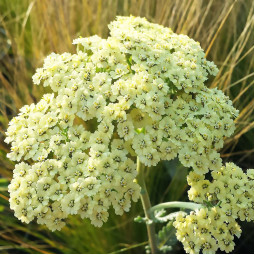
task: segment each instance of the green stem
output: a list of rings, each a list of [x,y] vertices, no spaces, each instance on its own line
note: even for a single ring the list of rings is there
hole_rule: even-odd
[[[151,213],[152,213],[157,210],[160,210],[166,208],[184,208],[188,209],[193,210],[199,209],[203,207],[203,205],[191,202],[184,202],[174,201],[172,202],[168,202],[159,204],[155,206],[151,207],[150,212]]]
[[[141,199],[144,212],[147,219],[152,221],[152,217],[150,212],[151,206],[150,200],[148,194],[145,183],[144,176],[144,165],[142,165],[139,159],[139,157],[137,157],[137,170],[138,174],[137,179],[138,183],[141,187],[141,192],[140,197]],[[151,252],[152,254],[157,253],[157,245],[155,231],[155,226],[153,222],[150,224],[146,224],[150,248],[151,248]]]

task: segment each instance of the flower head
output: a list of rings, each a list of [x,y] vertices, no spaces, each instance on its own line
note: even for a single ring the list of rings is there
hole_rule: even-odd
[[[143,164],[154,167],[161,160],[170,160],[178,156],[184,166],[192,167],[198,175],[206,174],[210,169],[216,170],[221,163],[217,150],[223,146],[223,138],[231,135],[234,130],[234,120],[238,114],[231,101],[220,90],[207,88],[204,83],[208,79],[208,75],[216,75],[218,69],[213,63],[206,60],[205,55],[199,44],[187,36],[174,34],[171,29],[148,22],[145,18],[130,17],[119,17],[109,25],[111,36],[104,40],[97,36],[75,39],[73,44],[77,45],[77,53],[50,54],[45,60],[43,67],[38,69],[33,77],[34,84],[50,87],[54,93],[45,95],[38,103],[23,107],[17,117],[13,118],[6,133],[6,142],[11,144],[11,151],[7,156],[14,161],[23,161],[15,167],[13,179],[9,187],[11,208],[15,211],[15,215],[23,221],[29,222],[36,217],[39,224],[46,224],[51,230],[62,229],[68,215],[77,214],[89,218],[94,226],[101,226],[108,218],[108,209],[112,204],[117,215],[128,211],[132,201],[137,201],[140,188],[134,181],[136,174],[134,156],[138,156]],[[204,244],[203,249],[209,252],[215,244],[212,239],[210,244]],[[242,211],[237,214],[244,218],[251,217]],[[239,185],[237,179],[233,187]],[[237,192],[243,192],[241,187]]]

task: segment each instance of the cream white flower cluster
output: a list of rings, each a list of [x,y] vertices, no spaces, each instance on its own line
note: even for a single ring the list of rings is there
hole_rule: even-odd
[[[199,253],[200,249],[204,253],[215,253],[219,247],[221,251],[230,252],[234,249],[234,235],[240,237],[241,231],[240,227],[236,221],[237,219],[249,221],[254,220],[254,170],[250,169],[245,173],[233,163],[228,163],[218,171],[211,171],[213,181],[206,180],[204,176],[198,174],[193,171],[188,175],[187,179],[191,189],[188,191],[189,199],[199,203],[210,203],[212,207],[207,208],[203,208],[192,213],[188,216],[181,214],[177,217],[174,225],[177,230],[177,238],[183,243],[185,251],[189,253]]]
[[[213,178],[211,182],[203,177],[192,171],[187,177],[188,183],[192,188],[188,191],[189,199],[196,202],[201,203],[207,201],[214,205],[218,204],[220,201],[220,206],[225,214],[235,219],[238,218],[243,221],[250,221],[254,219],[253,205],[254,201],[254,169],[248,169],[247,173],[243,172],[241,168],[237,167],[234,163],[228,163],[217,171],[212,171],[211,174]]]
[[[205,254],[214,254],[220,248],[221,251],[225,251],[227,253],[231,252],[234,248],[234,236],[240,237],[241,233],[240,227],[235,220],[231,216],[227,216],[223,213],[221,208],[217,207],[214,207],[209,210],[208,208],[203,208],[199,210],[194,211],[189,215],[185,215],[185,213],[179,213],[174,223],[173,224],[177,231],[176,235],[178,240],[182,242],[184,246],[185,252],[193,254],[199,254],[200,251]]]
[[[94,225],[99,226],[108,218],[108,209],[112,205],[118,215],[130,209],[131,199],[136,202],[139,196],[140,188],[134,180],[136,176],[135,155],[146,166],[155,166],[161,160],[170,160],[178,156],[183,166],[192,167],[197,174],[204,174],[211,170],[218,170],[221,166],[221,160],[218,151],[223,145],[223,139],[230,136],[234,130],[234,120],[238,114],[231,101],[220,90],[207,88],[204,83],[207,79],[208,74],[216,75],[218,69],[213,63],[206,60],[205,55],[199,44],[186,36],[173,33],[169,28],[150,23],[146,19],[131,17],[119,17],[109,25],[111,36],[104,40],[97,36],[76,39],[77,53],[51,54],[46,58],[43,67],[38,69],[33,77],[34,83],[50,87],[54,93],[44,95],[40,102],[22,108],[19,115],[11,120],[7,133],[6,143],[11,143],[11,153],[7,154],[11,160],[24,162],[16,165],[13,179],[9,187],[11,207],[18,218],[27,223],[36,218],[39,224],[46,224],[51,230],[62,229],[69,214],[79,214],[83,217],[88,217]]]

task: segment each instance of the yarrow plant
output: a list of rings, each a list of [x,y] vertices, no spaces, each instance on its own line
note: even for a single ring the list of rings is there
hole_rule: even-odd
[[[210,89],[204,85],[209,75],[216,75],[218,70],[214,63],[205,59],[205,55],[199,44],[185,35],[177,35],[168,28],[148,22],[145,18],[129,17],[118,17],[109,25],[110,35],[106,40],[96,36],[75,39],[73,44],[77,45],[77,53],[50,54],[45,60],[43,67],[38,69],[33,77],[33,82],[37,85],[49,86],[54,93],[44,95],[38,103],[22,107],[19,114],[10,121],[5,141],[11,144],[11,152],[7,155],[11,160],[21,162],[16,164],[12,180],[9,186],[10,198],[10,206],[21,221],[28,223],[35,219],[40,224],[44,224],[52,231],[62,229],[69,215],[79,214],[83,218],[89,218],[92,224],[100,228],[108,218],[108,210],[112,206],[118,216],[130,210],[131,200],[136,202],[141,195],[147,221],[147,226],[151,251],[156,252],[158,248],[154,227],[160,209],[175,207],[190,209],[191,213],[181,211],[172,218],[173,225],[176,229],[176,235],[188,253],[215,253],[219,247],[222,251],[231,252],[234,246],[234,235],[240,236],[241,230],[236,220],[253,220],[253,170],[243,171],[233,163],[229,163],[224,166],[218,152],[223,146],[223,139],[232,135],[235,129],[234,120],[238,117],[238,112],[224,93],[216,88]],[[188,193],[189,199],[196,203],[172,202],[161,204],[151,207],[144,183],[143,168],[157,165],[162,160],[171,160],[177,157],[185,167],[192,169],[187,177],[188,183],[191,187]]]

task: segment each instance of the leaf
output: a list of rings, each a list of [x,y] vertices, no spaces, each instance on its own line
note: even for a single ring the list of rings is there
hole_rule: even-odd
[[[145,217],[138,216],[134,218],[134,221],[138,223],[144,223],[148,225],[153,223],[153,220],[149,219]]]
[[[179,213],[179,211],[177,212],[171,213],[167,215],[164,215],[167,213],[163,210],[159,211],[159,212],[157,211],[154,216],[155,218],[155,222],[159,222],[162,223],[170,221],[173,221]]]
[[[175,228],[173,226],[173,221],[169,221],[158,233],[158,247],[161,251],[165,253],[171,250],[172,250],[172,246],[173,246],[177,243],[176,232]]]

